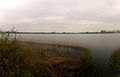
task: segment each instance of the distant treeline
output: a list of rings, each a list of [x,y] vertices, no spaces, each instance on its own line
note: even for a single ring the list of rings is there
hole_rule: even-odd
[[[68,32],[7,32],[5,33],[17,34],[82,34],[80,33]]]
[[[22,32],[10,31],[6,31],[6,33],[17,34],[107,34],[116,33],[120,33],[120,30],[114,30],[110,31],[104,30],[99,31],[101,32]]]

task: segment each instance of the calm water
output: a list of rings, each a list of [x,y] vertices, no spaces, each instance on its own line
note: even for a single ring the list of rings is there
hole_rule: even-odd
[[[112,77],[111,73],[110,75],[109,72],[110,74],[109,68],[110,70],[109,66],[109,62],[111,54],[115,49],[120,48],[120,34],[22,34],[19,36],[21,36],[23,40],[28,40],[32,42],[37,42],[50,43],[69,44],[76,45],[80,45],[86,47],[90,49],[94,60],[96,63],[98,67],[100,67],[103,72],[104,76]]]

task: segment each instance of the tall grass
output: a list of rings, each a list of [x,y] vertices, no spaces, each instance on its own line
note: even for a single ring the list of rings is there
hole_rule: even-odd
[[[60,76],[63,77],[100,77],[96,75],[98,74],[97,73],[96,66],[93,60],[92,61],[91,51],[87,48],[80,46],[71,45],[61,44],[57,44],[41,43],[35,43],[32,41],[33,42],[29,41],[25,41],[25,43],[29,44],[32,48],[34,48],[39,51],[44,51],[44,52],[48,51],[49,53],[53,53],[57,54],[55,55],[59,57],[70,58],[71,60],[72,61],[68,61],[61,63],[56,64],[52,66],[58,73],[59,71]]]
[[[36,44],[31,42],[27,43],[19,40],[18,39],[16,35],[11,36],[9,33],[1,32],[0,36],[0,76],[3,77],[96,77],[96,67],[94,62],[93,62],[90,50],[84,47],[71,45],[57,44],[46,44],[42,43]],[[75,52],[78,52],[72,56],[69,56]],[[74,58],[75,55],[80,55],[76,57],[78,58]],[[62,53],[65,51],[65,52],[63,55]],[[51,53],[48,52],[50,51]],[[57,54],[58,53],[60,54]]]
[[[12,77],[19,76],[17,77],[23,76],[23,77],[27,76],[28,77],[32,76],[32,75],[29,70],[24,69],[21,65],[22,65],[22,61],[23,59],[26,55],[25,51],[27,50],[23,48],[22,49],[16,38],[16,35],[14,38],[10,36],[11,35],[4,32],[1,32],[0,37],[0,76],[3,77]]]
[[[120,49],[117,49],[112,53],[110,63],[111,63],[111,67],[114,72],[119,72],[120,74]]]
[[[72,58],[76,58],[76,59],[80,57],[80,53],[83,51],[89,51],[89,49],[85,47],[73,45],[71,44],[72,45],[67,44],[69,45],[65,44],[63,44],[57,43],[59,44],[51,43],[35,43],[32,41],[33,42],[29,41],[23,41],[32,47],[34,49],[38,51],[48,51],[50,53],[54,53],[59,56],[63,57]]]
[[[17,38],[15,34],[15,36],[11,36],[9,33],[1,32],[0,37],[0,77],[54,77],[54,74],[51,72],[49,71],[52,71],[51,68],[52,67],[47,64],[47,60],[46,62],[42,57],[40,58],[41,57],[36,57],[36,55],[34,55],[32,50],[28,47],[22,43],[17,40],[16,38]]]
[[[110,60],[111,68],[112,73],[113,71],[114,77],[119,77],[120,71],[120,48],[118,49],[116,49],[112,54]]]

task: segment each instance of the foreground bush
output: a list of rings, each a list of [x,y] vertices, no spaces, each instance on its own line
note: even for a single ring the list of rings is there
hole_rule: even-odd
[[[16,35],[11,36],[9,33],[7,33],[1,32],[0,39],[0,77],[55,77],[53,73],[52,74],[53,70],[52,72],[51,67],[48,63],[45,63],[48,61],[43,60],[43,57],[35,57],[39,55],[34,54],[34,51],[31,51],[27,46],[22,43],[18,41]]]
[[[79,73],[79,77],[96,77],[96,66],[92,59],[92,57],[89,49],[85,48],[83,48],[80,55],[79,66],[80,72]]]
[[[60,72],[58,73],[62,76],[60,77],[99,77],[95,74],[97,73],[96,68],[96,66],[92,59],[91,55],[89,50],[85,48],[81,49],[84,51],[81,51],[80,58],[78,59],[73,59],[69,61],[63,62],[55,65],[54,68],[55,68],[57,72]]]
[[[110,62],[111,64],[111,69],[114,71],[112,72],[116,72],[120,73],[120,49],[116,49],[118,50],[115,50],[112,54]]]
[[[26,55],[25,51],[27,50],[24,48],[22,48],[22,47],[19,43],[16,38],[16,36],[13,37],[11,36],[7,33],[1,32],[0,39],[0,76],[3,77],[17,77],[15,76],[20,77],[31,77],[32,75],[29,70],[24,69],[22,66],[22,62],[24,58]]]

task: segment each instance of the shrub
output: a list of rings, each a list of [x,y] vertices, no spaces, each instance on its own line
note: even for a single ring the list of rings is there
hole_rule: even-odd
[[[0,77],[56,77],[55,73],[54,75],[54,70],[52,68],[49,64],[47,64],[48,61],[43,59],[43,57],[37,56],[40,54],[34,54],[35,51],[31,51],[31,49],[30,49],[23,43],[17,40],[17,39],[16,35],[11,36],[9,33],[1,32],[0,37]]]
[[[85,48],[81,49],[84,51],[81,51],[80,58],[79,62],[78,60],[79,68],[79,77],[96,77],[96,66],[92,59],[92,57],[89,49]]]
[[[110,61],[111,65],[111,67],[112,71],[116,72],[120,72],[120,49],[115,50],[113,53],[112,53]]]
[[[61,76],[62,77],[98,77],[97,74],[96,66],[92,59],[92,57],[90,53],[89,49],[85,48],[81,48],[83,49],[79,52],[82,52],[80,54],[80,58],[78,59],[72,59],[56,65],[54,67],[56,70]]]
[[[31,77],[32,75],[32,73],[28,70],[23,68],[22,65],[22,61],[23,59],[26,55],[25,51],[27,51],[23,48],[21,48],[21,46],[19,42],[17,41],[16,36],[11,36],[9,33],[1,32],[0,37],[0,76],[3,77]]]

